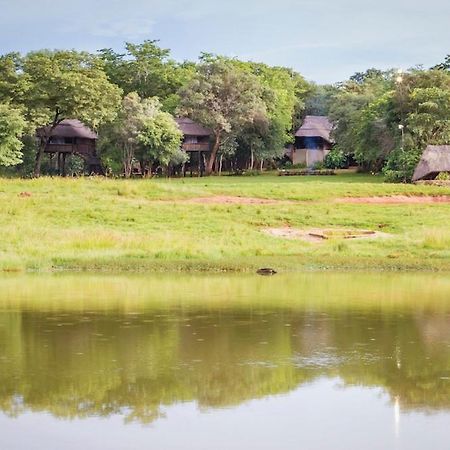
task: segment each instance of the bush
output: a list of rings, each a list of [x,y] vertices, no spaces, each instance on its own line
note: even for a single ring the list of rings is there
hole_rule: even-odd
[[[443,181],[449,181],[450,179],[450,173],[448,172],[440,172],[436,178],[436,180]]]
[[[347,165],[347,157],[342,150],[336,149],[332,149],[326,156],[324,160],[324,164],[326,168],[331,169],[341,169],[346,167]]]
[[[325,167],[325,165],[323,161],[318,161],[314,163],[312,168],[314,169],[312,170],[323,170]]]
[[[383,169],[383,173],[385,177],[385,182],[400,183],[410,183],[415,169],[419,161],[422,151],[417,149],[407,149],[409,150],[395,149],[389,156]]]

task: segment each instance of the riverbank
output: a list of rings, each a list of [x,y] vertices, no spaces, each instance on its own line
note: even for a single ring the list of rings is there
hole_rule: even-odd
[[[280,177],[274,176],[194,178],[163,180],[114,180],[99,178],[74,179],[42,178],[38,180],[0,179],[0,271],[96,271],[100,272],[193,271],[252,271],[259,267],[270,266],[282,271],[321,270],[450,270],[450,202],[450,187],[385,184],[381,177],[357,174],[340,174],[333,177]],[[297,238],[297,234],[308,234],[311,230],[328,232],[326,238],[317,241]],[[345,233],[358,233],[363,231],[376,232],[384,238],[347,239]],[[278,235],[266,231],[275,230],[288,230]]]

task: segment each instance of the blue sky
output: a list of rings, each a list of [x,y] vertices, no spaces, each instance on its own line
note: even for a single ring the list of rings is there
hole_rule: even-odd
[[[361,0],[193,0],[71,0],[64,2],[60,0],[0,0],[0,52],[32,50],[42,48],[73,48],[92,51],[109,46],[119,51],[124,41],[140,42],[146,39],[159,39],[162,47],[171,48],[173,57],[179,60],[194,59],[203,51],[291,67],[299,71],[307,78],[321,83],[341,81],[357,71],[362,71],[370,67],[385,68],[395,67],[404,69],[419,64],[429,66],[442,61],[450,51],[450,2],[446,0],[376,0],[368,2]]]

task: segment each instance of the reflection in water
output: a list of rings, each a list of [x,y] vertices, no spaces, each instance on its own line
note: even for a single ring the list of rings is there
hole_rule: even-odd
[[[450,282],[447,277],[434,275],[292,274],[267,279],[253,276],[190,277],[186,276],[132,277],[45,276],[11,277],[0,279],[0,409],[9,416],[17,417],[27,411],[46,412],[60,418],[110,417],[120,413],[129,421],[148,423],[162,416],[166,406],[195,401],[200,409],[222,408],[277,394],[288,393],[309,382],[323,378],[339,378],[343,386],[379,387],[390,396],[397,426],[401,410],[449,411],[450,407]]]

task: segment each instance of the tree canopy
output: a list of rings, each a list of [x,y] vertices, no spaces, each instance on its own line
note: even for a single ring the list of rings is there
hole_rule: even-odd
[[[0,104],[0,166],[10,166],[18,164],[22,161],[22,149],[23,145],[21,138],[24,132],[26,124],[24,119],[19,110],[13,108],[6,104]]]

